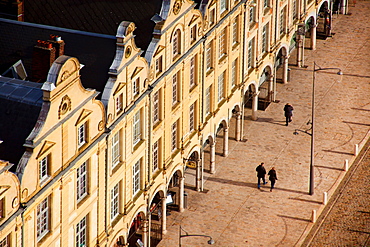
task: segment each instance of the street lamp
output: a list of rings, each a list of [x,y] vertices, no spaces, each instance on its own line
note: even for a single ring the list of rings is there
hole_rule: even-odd
[[[339,68],[323,68],[316,64],[314,60],[313,71],[312,94],[312,104],[311,109],[312,111],[311,116],[311,120],[306,124],[311,124],[311,133],[310,133],[306,131],[301,131],[311,136],[311,147],[310,162],[310,166],[309,187],[309,195],[313,195],[314,193],[314,123],[315,117],[314,119],[315,113],[315,104],[314,106],[315,98],[315,87],[316,73],[317,71],[326,70],[337,70],[337,74],[339,75],[343,75],[342,70]],[[293,134],[297,135],[299,130],[297,129],[296,129]]]
[[[186,237],[206,237],[210,239],[207,242],[208,244],[213,245],[215,243],[211,236],[206,235],[202,235],[194,234],[196,235],[191,234],[191,235],[182,228],[180,224],[179,229],[179,247],[181,247],[181,238]],[[183,235],[181,234],[181,231],[183,231],[187,234]]]

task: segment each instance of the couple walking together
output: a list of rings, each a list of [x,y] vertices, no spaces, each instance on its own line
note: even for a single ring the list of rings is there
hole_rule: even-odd
[[[260,184],[262,178],[263,185],[268,183],[265,181],[266,170],[264,166],[264,165],[263,161],[259,166],[258,165],[256,169],[258,180],[258,189],[260,189]],[[272,167],[270,171],[268,173],[269,179],[271,183],[270,191],[271,193],[274,186],[277,179],[277,175],[274,167]]]

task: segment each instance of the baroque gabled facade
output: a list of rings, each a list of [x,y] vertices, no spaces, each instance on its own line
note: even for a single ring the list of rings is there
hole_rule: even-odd
[[[217,0],[157,0],[149,11],[153,28],[147,27],[150,36],[133,21],[122,20],[116,30],[116,50],[111,66],[107,69],[108,79],[102,87],[101,97],[94,89],[85,89],[80,82],[79,71],[84,69],[75,57],[59,56],[50,68],[46,82],[35,83],[18,80],[0,80],[3,86],[19,85],[23,90],[33,89],[37,116],[22,143],[26,150],[18,159],[10,160],[16,169],[11,170],[10,162],[2,162],[0,199],[2,212],[0,220],[0,241],[7,241],[5,246],[16,246],[26,243],[36,246],[133,246],[140,243],[144,246],[155,246],[166,232],[167,209],[182,211],[186,208],[185,185],[185,176],[193,177],[186,185],[198,191],[203,191],[204,173],[214,174],[216,170],[216,145],[222,145],[222,155],[227,156],[230,137],[238,141],[242,141],[244,119],[257,120],[259,110],[265,110],[276,98],[276,83],[289,83],[289,62],[304,66],[303,54],[305,46],[315,49],[317,36],[331,36],[331,13],[336,10],[346,13],[345,3],[331,6],[329,1],[295,0]],[[297,52],[297,61],[289,61],[291,52]],[[222,142],[216,142],[216,136],[222,136]],[[8,145],[8,140],[4,139],[0,146]],[[112,38],[96,34],[100,38]],[[235,129],[235,133],[229,133],[229,129]]]

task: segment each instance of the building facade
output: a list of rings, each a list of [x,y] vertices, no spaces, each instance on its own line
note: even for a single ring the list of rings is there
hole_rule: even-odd
[[[159,12],[153,12],[151,19],[154,27],[144,49],[136,44],[145,43],[139,37],[140,27],[135,22],[124,20],[117,27],[114,59],[107,71],[108,79],[102,87],[101,97],[94,89],[84,89],[79,74],[82,67],[77,59],[59,54],[45,76],[46,80],[36,83],[2,77],[0,91],[16,85],[24,91],[31,90],[35,96],[36,118],[21,144],[26,151],[13,160],[2,154],[5,160],[1,162],[0,219],[0,246],[20,246],[25,243],[35,246],[136,246],[155,246],[166,232],[167,210],[185,211],[185,174],[194,174],[194,181],[186,185],[198,191],[203,191],[203,177],[205,172],[212,174],[217,170],[215,146],[222,145],[222,155],[227,157],[229,136],[238,141],[243,140],[243,119],[258,120],[258,111],[263,110],[276,100],[276,83],[289,83],[289,63],[304,66],[304,50],[306,46],[315,50],[317,37],[331,36],[332,11],[337,11],[346,14],[348,4],[342,2],[331,5],[330,1],[296,0],[265,0],[261,1],[229,0],[158,0]],[[291,52],[297,52],[297,61],[289,60]],[[0,145],[5,147],[11,140],[1,137],[3,141]],[[39,43],[48,49],[54,44]],[[222,136],[223,142],[216,142],[216,136]],[[9,95],[0,93],[3,99]],[[26,97],[14,99],[20,102]],[[231,128],[236,133],[228,133]]]

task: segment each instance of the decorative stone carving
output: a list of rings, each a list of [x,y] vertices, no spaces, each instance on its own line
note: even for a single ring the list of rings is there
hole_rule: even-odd
[[[18,205],[19,203],[18,197],[15,197],[12,202],[12,206],[14,210]]]
[[[180,12],[182,4],[181,0],[176,0],[173,6],[173,13],[176,15]]]
[[[59,120],[61,117],[61,116],[68,112],[70,109],[71,111],[71,100],[68,95],[65,95],[62,99],[61,103],[59,107],[58,114]]]
[[[132,47],[131,46],[127,46],[126,50],[125,51],[125,58],[131,57],[130,56],[132,52]]]
[[[103,130],[105,125],[103,120],[99,122],[98,126],[98,130],[101,131]]]

